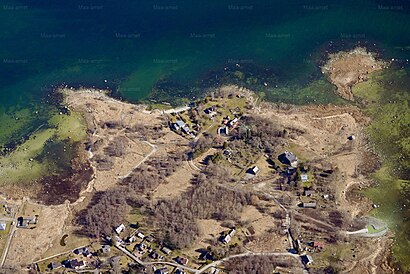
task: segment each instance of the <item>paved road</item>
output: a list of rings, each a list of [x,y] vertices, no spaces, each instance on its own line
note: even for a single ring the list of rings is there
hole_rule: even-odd
[[[273,252],[269,253],[261,253],[247,252],[239,254],[229,256],[220,260],[216,261],[204,266],[199,269],[195,269],[185,266],[172,262],[163,261],[149,262],[144,262],[139,258],[117,243],[115,246],[121,251],[136,262],[141,265],[145,266],[158,264],[161,265],[167,265],[180,268],[180,269],[191,272],[191,273],[200,274],[212,267],[218,266],[220,264],[231,259],[240,257],[257,256],[286,256],[290,257],[299,258],[299,254]]]
[[[71,249],[70,250],[55,254],[51,256],[37,260],[38,261],[32,262],[35,263],[33,264],[38,263],[42,261],[48,260],[55,257],[65,254],[69,253],[76,249],[85,248],[83,247],[87,247],[90,245],[81,245],[83,246],[79,246],[75,248]]]
[[[198,270],[190,268],[186,266],[181,265],[173,262],[160,261],[154,262],[144,262],[137,257],[119,244],[117,243],[115,246],[121,251],[129,257],[135,261],[139,264],[144,266],[157,264],[166,265],[177,267],[186,271],[197,273]]]

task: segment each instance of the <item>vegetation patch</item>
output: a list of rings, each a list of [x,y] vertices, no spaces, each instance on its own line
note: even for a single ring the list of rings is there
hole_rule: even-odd
[[[410,221],[407,217],[410,213],[410,206],[405,206],[410,204],[410,117],[410,92],[409,94],[410,81],[406,71],[402,69],[391,68],[380,72],[373,73],[367,82],[360,83],[353,88],[353,93],[364,105],[364,111],[372,118],[372,122],[367,129],[369,135],[382,161],[382,167],[372,176],[379,182],[377,187],[366,190],[366,194],[379,206],[374,211],[375,215],[386,221],[396,233],[396,240],[393,249],[394,256],[404,269],[410,270],[410,257],[402,255],[410,248],[409,239]]]

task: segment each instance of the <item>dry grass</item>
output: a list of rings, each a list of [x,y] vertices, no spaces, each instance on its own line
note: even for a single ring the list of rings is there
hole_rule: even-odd
[[[192,169],[186,161],[179,169],[165,180],[169,183],[159,185],[159,186],[153,193],[153,198],[156,199],[172,198],[176,197],[180,194],[187,190],[191,185],[191,181],[194,176],[197,172],[192,170]]]

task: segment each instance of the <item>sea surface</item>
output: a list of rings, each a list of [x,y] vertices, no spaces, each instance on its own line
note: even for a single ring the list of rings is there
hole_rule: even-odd
[[[72,86],[95,86],[101,88],[110,88],[115,96],[134,102],[149,98],[163,101],[180,102],[174,98],[199,96],[206,87],[218,84],[222,81],[240,81],[264,92],[269,100],[298,103],[338,101],[332,93],[333,87],[324,81],[317,64],[324,58],[326,50],[334,51],[360,43],[380,51],[385,58],[410,59],[410,1],[267,1],[220,0],[216,1],[150,1],[78,1],[15,1],[4,0],[0,9],[0,145],[21,137],[43,124],[48,118],[48,95],[53,86],[64,84]],[[235,71],[246,73],[244,77],[240,74]]]
[[[39,127],[46,128],[51,115],[59,110],[54,106],[55,99],[51,92],[56,85],[91,86],[110,89],[113,96],[132,102],[146,101],[179,104],[201,95],[207,88],[226,83],[234,83],[249,87],[263,94],[267,100],[299,104],[316,103],[347,103],[334,95],[334,87],[327,82],[318,68],[328,53],[361,45],[378,52],[385,59],[393,59],[397,66],[407,70],[410,57],[410,1],[346,1],[285,0],[281,1],[265,0],[254,1],[230,0],[129,1],[84,1],[75,0],[65,1],[39,0],[33,1],[2,0],[0,10],[0,150],[20,143]]]

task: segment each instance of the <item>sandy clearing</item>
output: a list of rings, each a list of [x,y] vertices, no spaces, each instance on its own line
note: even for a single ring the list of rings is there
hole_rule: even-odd
[[[159,185],[157,189],[153,193],[153,199],[159,199],[172,198],[176,197],[188,189],[191,185],[191,181],[195,174],[189,166],[188,162],[184,162],[184,163],[179,169],[165,180],[169,183]]]

